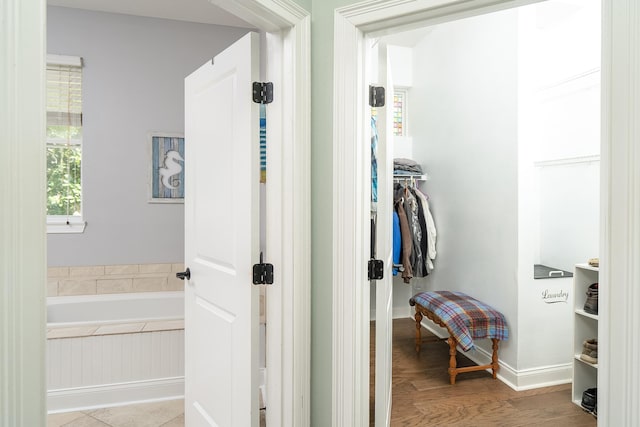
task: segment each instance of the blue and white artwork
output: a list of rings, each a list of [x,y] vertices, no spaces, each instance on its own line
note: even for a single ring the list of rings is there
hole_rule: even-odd
[[[152,175],[151,184],[151,197],[153,201],[166,201],[181,202],[184,198],[184,138],[173,136],[152,136],[151,141],[151,150],[152,162],[151,171]]]

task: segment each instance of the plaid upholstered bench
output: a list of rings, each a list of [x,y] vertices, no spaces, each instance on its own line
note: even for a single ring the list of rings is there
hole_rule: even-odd
[[[457,374],[461,373],[482,370],[491,369],[495,380],[499,368],[498,359],[498,341],[508,339],[508,330],[505,318],[501,313],[489,306],[461,292],[441,291],[432,291],[417,294],[410,299],[410,305],[415,306],[416,336],[416,352],[420,353],[420,348],[423,341],[421,335],[421,322],[424,316],[440,326],[446,328],[450,335],[447,341],[450,347],[450,358],[448,372],[450,376],[450,383],[454,385]],[[458,345],[465,351],[471,350],[474,346],[473,339],[488,338],[493,342],[492,364],[457,368],[456,361],[456,354]]]

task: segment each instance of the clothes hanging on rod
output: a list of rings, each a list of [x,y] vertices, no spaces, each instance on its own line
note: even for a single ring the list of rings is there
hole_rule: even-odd
[[[394,249],[397,240],[399,242],[400,252],[396,258],[394,251],[394,264],[402,264],[402,277],[405,283],[410,283],[411,277],[426,277],[434,268],[433,261],[436,255],[435,244],[437,235],[434,221],[429,208],[428,197],[417,188],[414,179],[410,178],[394,179],[394,221],[397,214],[400,227],[393,227],[394,237]]]
[[[400,226],[400,239],[402,243],[401,248],[401,261],[403,268],[401,276],[405,283],[409,283],[411,278],[413,277],[411,259],[410,259],[413,244],[407,215],[404,209],[404,200],[402,198],[394,200],[394,204],[398,214]]]
[[[426,265],[427,269],[427,274],[431,272],[434,268],[433,260],[436,258],[436,247],[437,233],[434,220],[429,207],[428,197],[416,187],[415,190],[416,194],[421,202],[425,216],[426,229],[427,235]]]
[[[416,197],[409,187],[405,187],[402,191],[403,195],[405,211],[409,220],[410,230],[413,250],[410,256],[410,259],[414,276],[419,277],[424,277],[424,260],[422,252],[422,244],[423,236],[422,229],[419,219],[419,208]]]
[[[392,270],[394,277],[398,274],[400,262],[402,241],[400,236],[401,232],[400,225],[400,220],[396,209],[394,209],[392,215],[392,220],[393,224],[392,231],[393,238],[392,247],[392,260],[394,266]]]

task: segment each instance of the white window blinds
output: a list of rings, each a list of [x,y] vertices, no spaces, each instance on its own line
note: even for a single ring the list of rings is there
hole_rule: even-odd
[[[81,59],[77,57],[65,57],[56,56],[48,58],[47,71],[47,126],[57,126],[82,127],[82,76]]]

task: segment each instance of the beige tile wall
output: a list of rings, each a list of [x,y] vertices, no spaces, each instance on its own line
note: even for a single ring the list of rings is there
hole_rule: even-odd
[[[162,264],[140,264],[72,267],[52,267],[48,268],[47,296],[83,295],[140,292],[178,291],[184,290],[184,282],[175,277],[176,272],[183,271],[185,266],[181,263],[164,263]]]
[[[87,295],[121,293],[140,292],[184,291],[184,282],[175,276],[176,272],[184,271],[184,263],[167,263],[163,264],[139,264],[69,267],[52,267],[48,268],[47,296]],[[260,324],[266,323],[266,289],[260,286]]]

